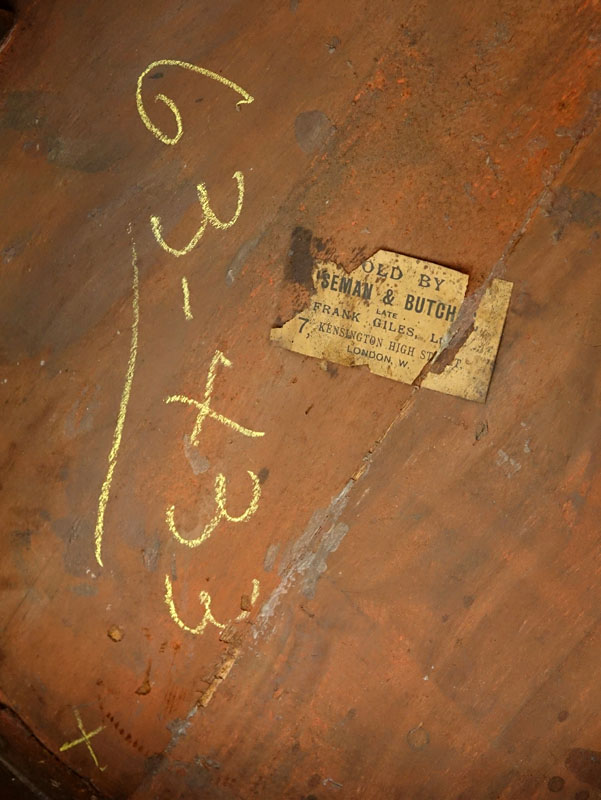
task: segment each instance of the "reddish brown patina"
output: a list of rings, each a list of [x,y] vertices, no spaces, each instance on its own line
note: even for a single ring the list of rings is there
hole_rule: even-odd
[[[462,800],[600,796],[600,663],[599,434],[601,327],[601,15],[597,2],[506,0],[486,3],[331,0],[80,2],[23,2],[0,54],[1,250],[0,316],[2,657],[0,664],[2,761],[49,798],[369,799]],[[270,345],[268,332],[306,304],[314,258],[328,258],[350,269],[381,247],[469,272],[471,292],[495,276],[515,282],[513,296],[488,401],[483,406],[297,355]],[[175,65],[158,65],[142,82],[142,101],[153,126],[174,138],[175,116],[155,95],[170,97],[181,115],[182,136],[171,146],[144,125],[136,104],[137,77],[153,62],[167,59],[195,65],[228,79],[255,99],[250,103],[213,77]],[[244,198],[238,220],[225,230],[212,223],[190,253],[177,257],[157,244],[149,220],[156,215],[171,249],[184,249],[202,225],[202,183],[216,219],[227,222],[237,208],[237,171],[244,175]],[[181,538],[200,538],[215,513],[218,476],[224,475],[227,513],[242,517],[255,491],[259,505],[240,523],[223,518],[197,547],[177,541],[166,519],[170,507]],[[219,365],[197,444],[192,434],[216,351],[232,363]],[[101,567],[95,550],[99,499],[110,462],[114,467],[103,521]],[[134,349],[133,239],[139,272],[139,325]],[[216,418],[217,413],[263,436],[250,436]],[[182,277],[187,280],[191,320],[183,312]]]

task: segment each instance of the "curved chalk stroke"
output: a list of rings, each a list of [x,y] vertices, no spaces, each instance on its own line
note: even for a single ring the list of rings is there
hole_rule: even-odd
[[[196,635],[202,634],[209,623],[213,624],[220,629],[227,627],[215,620],[211,611],[211,597],[209,593],[201,591],[199,595],[199,599],[205,610],[202,620],[195,628],[191,628],[182,621],[178,614],[174,603],[172,582],[167,574],[165,577],[165,602],[168,607],[170,615],[174,622],[183,630]]]
[[[225,629],[226,625],[218,622],[214,617],[211,610],[211,595],[205,591],[199,592],[199,599],[205,610],[202,620],[197,626],[193,628],[187,625],[180,617],[175,606],[173,598],[173,586],[170,577],[166,573],[165,578],[165,594],[164,599],[172,619],[181,629],[194,635],[199,635],[203,634],[205,629],[208,624],[212,624],[219,629]],[[253,585],[251,600],[251,604],[253,607],[259,595],[260,585],[258,579],[253,579],[252,583]],[[241,621],[247,619],[250,615],[250,611],[243,611],[234,621]]]
[[[146,112],[142,99],[142,83],[147,74],[158,67],[171,66],[177,66],[217,81],[237,92],[243,98],[237,101],[236,106],[253,103],[254,99],[250,94],[232,81],[214,72],[187,62],[176,60],[165,59],[152,62],[140,75],[137,82],[136,101],[138,111],[144,124],[153,135],[165,144],[170,145],[177,144],[183,133],[181,115],[177,106],[171,99],[162,93],[158,93],[155,97],[155,102],[159,101],[164,103],[171,111],[175,118],[177,129],[175,136],[170,137],[162,132],[160,128],[154,125]]]
[[[197,539],[186,539],[178,532],[175,522],[175,506],[171,505],[166,511],[166,523],[171,533],[178,542],[192,548],[197,547],[209,538],[222,519],[235,523],[246,521],[257,512],[262,489],[258,477],[254,472],[247,470],[253,484],[251,502],[243,514],[237,517],[230,515],[226,508],[226,478],[222,473],[218,474],[215,481],[215,497],[217,509],[215,515],[204,528],[202,534]]]
[[[223,222],[215,215],[210,205],[206,185],[202,183],[197,184],[197,192],[199,201],[204,217],[200,226],[196,233],[185,247],[181,249],[174,248],[167,244],[163,238],[161,222],[159,217],[155,215],[150,216],[151,228],[156,241],[165,251],[177,257],[185,255],[191,251],[198,243],[204,234],[208,223],[219,230],[226,230],[236,223],[241,213],[244,197],[244,175],[237,170],[232,177],[237,183],[238,197],[236,211],[230,220]]]
[[[242,208],[244,197],[244,176],[240,171],[236,171],[232,177],[237,183],[238,197],[236,210],[232,218],[226,222],[221,222],[214,213],[210,207],[208,195],[205,184],[201,183],[197,185],[197,192],[200,204],[204,214],[210,224],[218,230],[225,230],[233,226],[239,218]]]
[[[207,218],[205,217],[196,233],[190,241],[185,247],[180,249],[172,247],[165,242],[162,233],[162,228],[159,216],[151,216],[150,219],[152,232],[157,242],[161,248],[172,255],[179,257],[187,254],[196,246],[202,237],[207,227]]]
[[[125,380],[120,403],[118,415],[111,448],[108,458],[108,470],[100,494],[98,503],[97,520],[94,534],[96,559],[99,565],[103,567],[102,554],[102,544],[104,529],[104,517],[120,446],[133,380],[136,362],[138,346],[138,334],[140,314],[139,303],[139,277],[137,263],[137,253],[135,244],[132,238],[131,246],[132,250],[133,290],[132,304],[133,316],[130,349]],[[127,229],[131,236],[131,224]]]

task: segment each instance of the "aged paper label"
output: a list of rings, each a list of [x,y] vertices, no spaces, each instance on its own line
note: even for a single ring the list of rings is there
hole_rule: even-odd
[[[289,350],[349,366],[367,365],[372,373],[411,384],[441,351],[447,334],[458,316],[467,288],[468,276],[457,271],[429,262],[382,250],[349,273],[331,262],[317,262],[312,273],[315,290],[307,308],[281,327],[272,329],[271,340]],[[504,281],[494,281],[480,305],[473,331],[453,362],[441,374],[427,374],[422,386],[480,401],[484,401],[492,372],[509,300],[512,285]]]
[[[476,313],[473,330],[457,353],[455,359],[439,374],[430,371],[422,381],[422,386],[480,402],[485,402],[489,386],[508,308],[513,284],[499,279],[494,279],[483,295]]]

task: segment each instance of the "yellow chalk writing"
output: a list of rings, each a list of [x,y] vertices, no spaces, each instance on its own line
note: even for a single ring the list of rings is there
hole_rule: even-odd
[[[132,305],[133,317],[129,356],[125,379],[111,448],[108,457],[108,470],[99,495],[96,526],[94,535],[95,543],[95,556],[99,565],[103,567],[102,554],[102,545],[104,529],[104,516],[109,497],[114,472],[121,443],[122,436],[133,380],[136,362],[138,346],[139,312],[139,277],[137,263],[137,254],[135,244],[132,238],[131,246],[132,256],[133,284]],[[127,229],[131,235],[131,224]]]
[[[190,306],[190,301],[189,288],[187,280],[185,277],[182,277],[182,284],[183,300],[183,309],[185,318],[189,321],[193,319],[193,317]]]
[[[175,60],[166,59],[152,62],[140,75],[137,82],[136,101],[138,111],[144,124],[153,135],[166,145],[176,145],[183,133],[181,115],[175,103],[168,97],[161,93],[157,94],[154,99],[165,104],[174,115],[177,129],[175,136],[171,137],[165,134],[156,126],[152,123],[145,110],[142,98],[142,83],[147,74],[157,68],[167,66],[176,66],[193,72],[216,81],[228,87],[238,93],[243,98],[237,101],[236,106],[253,103],[254,99],[250,94],[232,81],[218,74],[199,66],[186,62]]]
[[[178,615],[173,599],[173,591],[172,582],[167,574],[165,577],[165,601],[168,607],[170,615],[174,622],[183,630],[196,635],[202,634],[209,623],[220,629],[227,627],[215,620],[211,611],[211,597],[209,593],[201,591],[199,595],[200,602],[204,606],[205,610],[202,620],[196,627],[192,628],[185,624]]]
[[[232,177],[236,180],[237,185],[238,197],[236,211],[230,220],[226,222],[220,221],[210,207],[208,195],[205,184],[197,184],[197,192],[200,204],[204,214],[210,224],[218,230],[224,230],[228,229],[234,225],[238,219],[242,208],[244,196],[244,176],[240,171],[236,171]]]
[[[253,103],[254,99],[250,94],[232,81],[214,72],[187,62],[166,59],[152,62],[139,76],[136,93],[136,101],[138,112],[147,129],[164,144],[173,145],[177,143],[183,134],[181,115],[175,102],[162,93],[158,93],[154,99],[165,104],[174,116],[176,124],[176,134],[170,137],[151,121],[145,109],[142,97],[142,86],[145,76],[154,69],[164,66],[177,66],[217,81],[237,92],[243,98],[237,101],[236,106]],[[164,240],[160,218],[155,215],[150,217],[151,229],[158,244],[167,252],[176,257],[186,255],[196,246],[204,234],[208,224],[220,230],[226,230],[237,222],[242,208],[244,196],[244,178],[242,173],[237,171],[233,176],[237,183],[238,199],[235,214],[226,222],[222,222],[213,211],[210,205],[206,185],[202,183],[197,184],[197,192],[200,205],[204,215],[199,228],[187,245],[181,248],[172,247]]]
[[[245,436],[253,438],[265,436],[264,432],[254,431],[239,424],[233,420],[212,410],[211,401],[216,374],[217,366],[221,364],[227,367],[232,367],[232,362],[218,349],[213,357],[209,370],[205,388],[204,398],[202,402],[182,395],[174,395],[166,398],[165,403],[171,403],[178,402],[192,406],[199,410],[190,439],[192,445],[197,446],[204,420],[208,417],[222,423]]]
[[[168,507],[166,514],[166,520],[168,528],[177,541],[190,547],[197,547],[209,538],[219,523],[223,519],[233,523],[245,522],[257,511],[261,493],[260,482],[257,475],[249,470],[248,474],[253,482],[252,499],[249,505],[242,515],[236,517],[229,514],[226,508],[226,480],[224,474],[218,474],[215,481],[215,496],[217,509],[214,516],[204,528],[202,534],[196,539],[187,539],[181,536],[177,529],[175,522],[175,505]]]
[[[197,184],[197,192],[200,205],[204,215],[199,228],[187,245],[180,249],[172,247],[166,243],[162,233],[162,225],[159,217],[154,215],[150,217],[151,227],[154,236],[158,244],[167,252],[177,257],[185,255],[191,251],[198,243],[204,234],[208,223],[220,230],[225,230],[233,226],[238,219],[242,208],[244,197],[244,178],[242,172],[236,171],[233,176],[237,183],[238,197],[236,210],[231,219],[226,222],[220,221],[211,208],[205,183]]]
[[[90,739],[98,734],[106,727],[102,725],[90,732],[86,732],[83,726],[82,719],[77,708],[73,709],[77,724],[82,736],[70,742],[64,743],[59,749],[60,753],[72,748],[80,744],[85,743],[88,750],[97,768],[102,771],[106,770],[106,766],[101,767],[90,741]]]
[[[223,624],[217,621],[213,615],[211,609],[211,597],[209,593],[205,591],[199,592],[199,600],[204,609],[203,617],[199,624],[195,627],[188,626],[180,617],[176,609],[173,597],[173,586],[169,575],[165,574],[165,601],[172,619],[182,630],[197,635],[203,634],[207,626],[211,624],[220,629],[225,629],[228,624]],[[253,589],[251,603],[254,605],[259,593],[259,580],[253,579]],[[250,612],[244,610],[235,620],[240,621],[247,618]]]
[[[244,522],[254,515],[258,509],[261,493],[261,485],[258,477],[253,471],[247,471],[252,483],[252,498],[244,512],[236,517],[227,510],[227,487],[225,475],[220,473],[216,476],[214,489],[216,510],[212,518],[204,527],[199,537],[187,539],[179,533],[175,520],[175,505],[169,506],[166,511],[166,521],[168,529],[178,542],[189,547],[198,547],[209,538],[222,520],[234,523]],[[247,428],[229,418],[214,411],[211,406],[217,369],[219,365],[231,367],[232,363],[220,350],[216,350],[210,364],[205,385],[204,399],[199,401],[180,394],[166,397],[165,403],[179,402],[193,407],[198,411],[190,439],[193,445],[197,446],[205,419],[209,417],[248,437],[262,437],[265,433]],[[226,627],[216,621],[211,612],[211,596],[205,591],[200,592],[199,599],[205,610],[201,621],[194,629],[182,621],[177,612],[173,599],[173,586],[167,574],[165,580],[165,601],[172,619],[181,629],[196,635],[203,633],[208,623],[220,628]],[[258,580],[253,579],[251,606],[255,603],[259,595],[260,588]],[[235,621],[245,620],[250,613],[246,607]]]
[[[253,587],[251,597],[251,605],[253,606],[258,598],[260,591],[260,583],[258,579],[253,579],[252,583]]]

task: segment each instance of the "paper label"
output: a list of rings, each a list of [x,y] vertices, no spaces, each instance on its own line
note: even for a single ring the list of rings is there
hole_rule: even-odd
[[[468,276],[443,266],[387,251],[381,250],[350,273],[330,262],[317,262],[312,273],[315,290],[307,308],[281,327],[272,329],[271,340],[292,351],[349,366],[367,365],[371,372],[410,385],[440,352],[445,337],[458,316],[467,288]],[[421,385],[471,399],[484,400],[492,372],[512,287],[506,281],[494,281],[481,303],[473,332],[453,362],[440,375],[428,374]],[[469,344],[469,358],[463,351]]]

